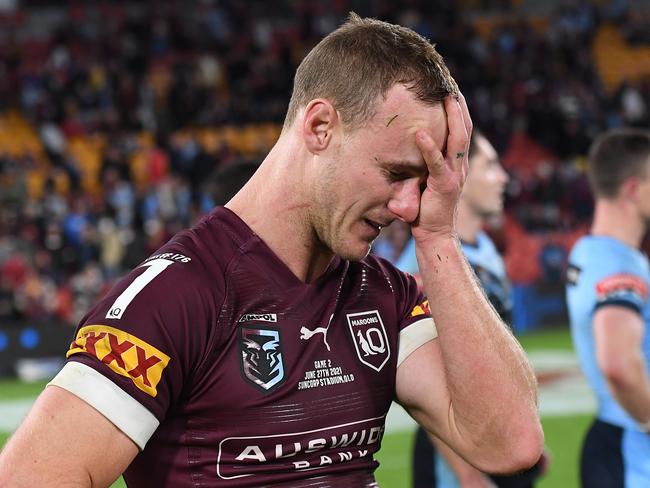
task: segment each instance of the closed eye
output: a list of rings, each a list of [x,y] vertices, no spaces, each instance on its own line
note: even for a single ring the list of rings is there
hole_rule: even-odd
[[[401,171],[386,169],[384,172],[387,179],[391,182],[403,181],[414,176],[412,174]]]
[[[395,183],[402,182],[414,178],[425,181],[428,174],[427,168],[425,162],[417,162],[405,160],[403,161],[385,161],[375,155],[375,159],[379,164],[379,166],[384,176],[389,183]]]

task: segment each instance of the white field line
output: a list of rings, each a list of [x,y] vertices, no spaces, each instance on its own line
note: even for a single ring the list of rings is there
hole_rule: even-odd
[[[539,378],[539,395],[540,415],[545,416],[565,416],[577,414],[593,414],[597,408],[594,396],[587,384],[579,368],[578,360],[572,351],[554,350],[538,350],[529,352],[529,357]],[[386,425],[386,432],[396,432],[405,431],[415,428],[416,423],[401,406],[393,403],[388,415]]]
[[[0,432],[13,432],[28,412],[34,401],[34,399],[16,399],[12,400],[6,400],[0,401]]]
[[[545,416],[563,416],[577,414],[587,414],[595,412],[595,400],[584,379],[579,369],[577,360],[574,353],[570,351],[546,350],[531,351],[529,356],[540,379],[540,415]],[[0,400],[0,432],[13,432],[24,417],[33,403],[33,399]],[[415,421],[398,405],[394,403],[389,412],[386,425],[386,432],[406,431],[415,428]]]

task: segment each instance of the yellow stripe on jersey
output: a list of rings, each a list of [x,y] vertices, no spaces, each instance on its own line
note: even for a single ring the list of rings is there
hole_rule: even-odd
[[[415,317],[421,315],[425,315],[429,316],[430,314],[429,302],[428,299],[417,305],[415,306],[411,312],[411,317]]]
[[[160,380],[163,371],[169,362],[170,357],[151,345],[124,331],[104,325],[91,325],[80,328],[66,355],[68,357],[78,353],[86,353],[92,355],[111,368],[115,373],[130,378],[138,388],[153,397],[157,395],[156,387]]]

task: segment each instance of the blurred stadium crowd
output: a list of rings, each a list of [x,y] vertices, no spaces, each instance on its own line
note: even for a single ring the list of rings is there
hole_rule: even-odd
[[[411,27],[436,43],[466,96],[475,123],[497,147],[512,178],[508,188],[506,220],[494,228],[514,283],[530,283],[544,278],[560,280],[563,252],[587,226],[592,204],[584,173],[585,153],[593,137],[605,128],[623,125],[650,126],[650,14],[622,0],[551,2],[548,12],[536,12],[532,1],[429,1],[329,0],[267,1],[207,0],[203,1],[73,2],[25,2],[26,6],[0,13],[0,320],[56,320],[73,326],[116,277],[134,266],[181,228],[189,225],[215,205],[216,169],[259,159],[270,147],[279,133],[291,89],[291,75],[304,54],[351,11]],[[386,232],[376,250],[393,260],[407,237],[398,229]]]

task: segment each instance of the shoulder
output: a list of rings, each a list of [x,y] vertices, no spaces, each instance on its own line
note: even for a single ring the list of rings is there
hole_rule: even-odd
[[[213,271],[216,269],[224,271],[241,255],[243,250],[250,241],[256,239],[255,234],[231,211],[223,207],[218,207],[204,217],[192,227],[178,233],[155,254],[178,251],[183,253],[193,260],[193,265],[186,268],[198,271],[200,267],[207,272]]]
[[[596,279],[614,274],[622,273],[634,275],[645,281],[649,279],[648,266],[648,260],[641,252],[614,239],[597,236],[585,236],[576,243],[569,256],[569,264],[583,272],[587,271]]]
[[[598,236],[588,236],[581,239],[574,247],[570,256],[567,272],[567,280],[569,295],[569,306],[578,306],[579,302],[587,299],[587,303],[595,303],[596,308],[608,305],[621,305],[630,307],[637,311],[641,311],[648,298],[648,292],[650,283],[647,265],[647,259],[637,250],[611,238],[605,238]]]
[[[476,240],[475,244],[469,244],[465,242],[461,242],[461,246],[464,253],[470,262],[475,260],[482,261],[493,259],[502,259],[494,243],[487,233],[481,231],[476,236]]]
[[[371,254],[356,264],[357,268],[364,268],[375,277],[384,279],[391,282],[405,283],[414,279],[410,273],[402,270],[395,264],[386,259],[376,255]],[[352,268],[355,269],[355,263],[353,263]]]
[[[226,291],[228,270],[236,264],[249,237],[245,229],[239,228],[234,216],[217,208],[191,228],[180,232],[143,262],[118,281],[102,300],[90,311],[84,321],[105,319],[113,321],[134,320],[141,322],[161,321],[166,322],[165,317],[196,317],[200,313],[212,315],[219,309]]]

